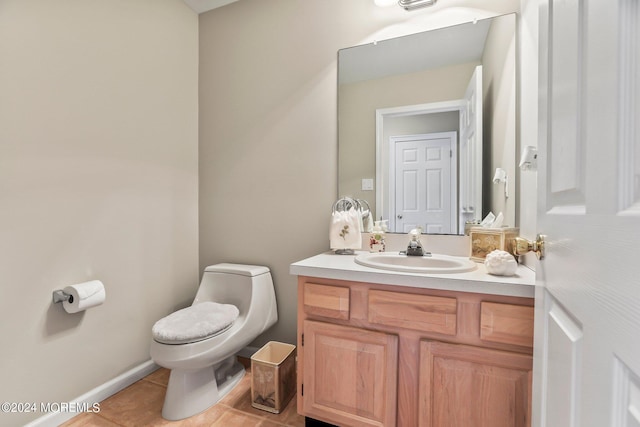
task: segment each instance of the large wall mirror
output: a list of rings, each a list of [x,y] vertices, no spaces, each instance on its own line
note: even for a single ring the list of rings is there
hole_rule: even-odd
[[[343,49],[338,52],[338,101],[339,195],[367,201],[375,219],[388,219],[390,231],[404,233],[418,226],[427,234],[463,234],[465,222],[482,219],[490,210],[502,211],[509,225],[515,225],[515,206],[510,210],[503,187],[492,183],[495,167],[505,169],[512,179],[510,186],[514,189],[516,132],[516,18],[510,14],[411,35]]]

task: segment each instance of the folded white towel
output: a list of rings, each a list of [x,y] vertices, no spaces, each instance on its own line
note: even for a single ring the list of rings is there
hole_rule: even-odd
[[[155,340],[164,343],[175,344],[199,341],[224,330],[228,327],[231,326],[240,313],[236,306],[228,304],[221,304],[213,302],[202,302],[177,311],[157,321],[152,328],[152,334]]]
[[[347,212],[338,211],[333,212],[330,229],[330,247],[332,250],[347,249],[352,249],[356,250],[361,249],[362,244],[361,233],[361,217],[359,211],[351,207]]]

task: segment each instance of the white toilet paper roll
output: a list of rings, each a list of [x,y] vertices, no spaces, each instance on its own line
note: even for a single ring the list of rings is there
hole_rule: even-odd
[[[69,300],[63,302],[63,308],[69,313],[76,313],[101,304],[105,301],[106,295],[105,289],[103,283],[98,280],[93,280],[91,281],[77,284],[65,287],[63,291],[70,296]]]

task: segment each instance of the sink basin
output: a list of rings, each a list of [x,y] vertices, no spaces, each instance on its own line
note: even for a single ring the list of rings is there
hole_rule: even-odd
[[[374,268],[402,272],[422,273],[433,274],[447,274],[467,272],[477,269],[476,263],[466,258],[435,254],[428,256],[409,256],[395,252],[385,252],[383,253],[367,253],[356,256],[355,262],[361,265]]]

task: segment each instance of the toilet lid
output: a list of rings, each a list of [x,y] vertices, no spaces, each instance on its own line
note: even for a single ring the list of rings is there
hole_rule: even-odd
[[[240,313],[236,306],[228,304],[221,304],[213,302],[202,302],[175,312],[157,321],[154,325],[152,329],[153,338],[160,343],[171,344],[184,344],[203,340],[223,332],[231,326]]]

